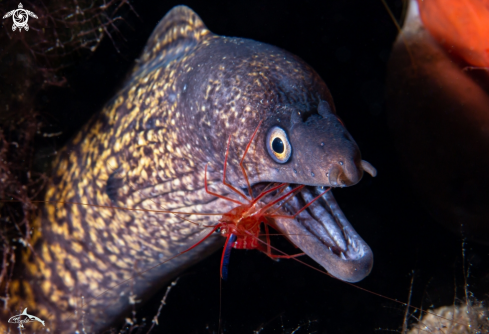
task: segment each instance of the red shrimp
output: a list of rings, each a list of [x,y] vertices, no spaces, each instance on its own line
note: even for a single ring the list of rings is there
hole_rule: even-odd
[[[296,217],[310,205],[331,189],[328,188],[304,206],[293,215],[278,215],[269,211],[277,204],[285,200],[302,189],[305,185],[300,185],[289,191],[284,194],[282,192],[289,184],[282,183],[273,185],[269,189],[265,189],[255,198],[254,198],[247,174],[243,165],[244,160],[252,142],[262,122],[260,121],[245,149],[243,155],[240,160],[240,167],[246,180],[248,190],[251,198],[249,198],[230,184],[226,182],[226,173],[231,137],[228,138],[227,147],[225,156],[222,183],[243,198],[245,203],[213,192],[208,189],[207,176],[207,164],[205,168],[205,191],[209,194],[237,204],[239,205],[226,213],[224,213],[219,221],[205,237],[185,252],[189,251],[197,246],[218,230],[222,236],[226,237],[226,241],[221,260],[221,276],[224,280],[227,275],[227,262],[229,258],[229,252],[231,248],[240,249],[256,249],[264,253],[272,259],[283,258],[292,258],[305,254],[301,253],[295,255],[279,254],[281,255],[273,254],[270,242],[269,226],[274,227],[270,218],[288,218],[292,219]],[[259,201],[266,196],[271,194],[276,191],[279,193],[266,205]],[[266,241],[260,241],[261,225],[264,225]]]

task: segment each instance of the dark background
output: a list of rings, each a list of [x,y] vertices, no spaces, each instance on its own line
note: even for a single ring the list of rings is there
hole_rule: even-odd
[[[175,5],[186,4],[197,12],[211,31],[220,35],[244,37],[276,45],[301,57],[317,71],[330,88],[339,115],[359,145],[364,159],[372,163],[378,170],[378,177],[374,179],[366,175],[361,183],[351,188],[335,190],[335,196],[351,223],[373,249],[375,261],[372,273],[358,285],[363,288],[402,301],[407,301],[412,274],[414,270],[413,305],[424,308],[452,304],[457,286],[459,297],[463,297],[462,236],[452,234],[432,219],[419,201],[406,173],[398,160],[387,126],[384,103],[384,80],[389,53],[397,32],[380,0],[356,1],[352,0],[290,1],[132,1],[138,16],[126,10],[125,21],[118,24],[120,32],[105,40],[87,60],[79,62],[62,73],[69,81],[69,87],[51,87],[39,95],[38,106],[49,114],[48,132],[62,131],[64,135],[52,139],[44,151],[55,151],[95,112],[116,92],[158,21]],[[220,253],[216,253],[185,273],[171,292],[153,333],[216,333],[221,321],[221,331],[230,333],[387,333],[401,329],[405,309],[402,305],[363,291],[308,268],[292,260],[273,261],[259,252],[233,250],[228,279],[220,288],[219,271]],[[488,271],[483,265],[488,259],[489,248],[468,243],[466,260],[471,266],[470,289],[480,299],[487,299]],[[136,314],[152,319],[164,291],[160,291],[151,303]],[[387,1],[397,18],[401,17],[402,5],[400,0]]]

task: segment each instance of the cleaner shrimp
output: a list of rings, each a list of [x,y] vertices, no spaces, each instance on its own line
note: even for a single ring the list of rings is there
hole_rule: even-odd
[[[246,180],[248,191],[251,198],[249,198],[226,181],[226,176],[227,164],[231,139],[231,135],[228,139],[224,163],[223,176],[222,183],[244,199],[245,203],[213,192],[208,189],[207,172],[207,164],[205,168],[205,191],[209,194],[233,203],[238,204],[238,206],[223,214],[219,221],[204,238],[186,251],[189,251],[203,242],[216,231],[226,238],[224,249],[222,254],[220,271],[223,279],[227,279],[227,264],[229,260],[230,252],[231,248],[240,249],[257,249],[273,259],[285,258],[289,259],[305,254],[301,253],[295,255],[279,254],[273,254],[270,242],[269,226],[275,227],[271,219],[279,217],[293,219],[313,203],[327,193],[331,189],[328,188],[305,205],[293,215],[275,214],[273,209],[277,210],[281,203],[304,188],[304,185],[299,185],[292,189],[284,193],[284,189],[290,185],[281,183],[267,186],[258,196],[254,197],[246,171],[243,164],[244,160],[262,122],[260,121],[245,149],[240,161],[240,167]],[[259,201],[266,196],[274,193],[274,192],[278,192],[275,196],[269,203],[264,204]],[[262,223],[264,227],[266,241],[260,240]],[[273,207],[278,204],[277,208]]]

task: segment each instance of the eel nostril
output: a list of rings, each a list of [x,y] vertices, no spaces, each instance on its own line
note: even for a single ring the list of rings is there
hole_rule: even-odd
[[[362,170],[358,169],[354,161],[349,159],[345,160],[337,161],[332,167],[326,175],[328,178],[330,185],[334,187],[344,187],[353,185],[359,182],[362,176]]]
[[[346,186],[354,184],[348,177],[345,173],[341,173],[338,178],[338,185],[341,187],[346,187]]]
[[[331,186],[337,186],[338,182],[338,177],[340,173],[340,167],[339,169],[338,165],[334,165],[329,171],[327,174],[329,182]]]
[[[341,166],[342,172],[338,177],[342,180],[338,182],[342,184],[342,186],[350,186],[355,184],[359,182],[362,177],[363,173],[363,171],[360,164],[357,165],[354,160],[349,160],[349,159],[346,161],[341,161],[339,162]]]

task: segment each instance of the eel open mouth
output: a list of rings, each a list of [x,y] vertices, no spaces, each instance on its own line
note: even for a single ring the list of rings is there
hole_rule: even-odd
[[[339,207],[331,191],[329,191],[299,214],[295,219],[285,218],[274,218],[276,227],[280,232],[285,234],[290,241],[327,270],[332,275],[339,279],[349,282],[358,282],[369,274],[373,265],[373,254],[370,248],[354,229]],[[287,215],[292,215],[299,211],[304,205],[312,201],[315,197],[324,192],[324,188],[308,186],[303,188],[299,193],[283,202],[280,208]],[[293,189],[294,185],[289,185],[284,191],[284,193]]]

